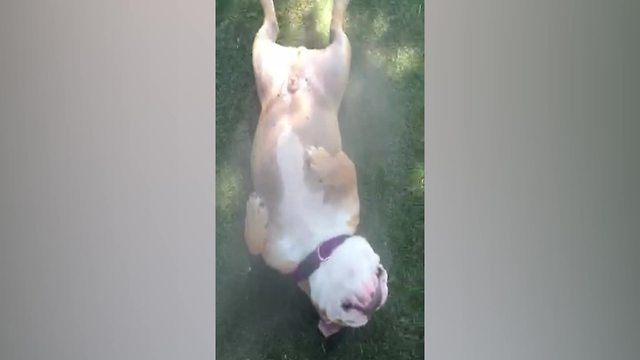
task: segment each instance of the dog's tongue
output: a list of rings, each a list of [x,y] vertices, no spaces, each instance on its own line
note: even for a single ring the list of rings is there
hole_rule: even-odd
[[[319,329],[324,336],[325,338],[330,336],[340,331],[341,327],[340,325],[321,319],[318,326]]]

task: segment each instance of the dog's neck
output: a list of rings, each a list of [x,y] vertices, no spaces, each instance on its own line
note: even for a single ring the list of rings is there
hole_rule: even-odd
[[[307,280],[312,273],[317,270],[324,261],[328,260],[331,255],[336,248],[344,243],[351,235],[346,234],[336,236],[324,241],[318,246],[301,261],[296,268],[290,275],[293,280],[297,283]]]

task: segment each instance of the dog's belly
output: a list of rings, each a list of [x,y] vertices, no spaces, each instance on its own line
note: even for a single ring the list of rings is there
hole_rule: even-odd
[[[321,78],[323,74],[318,74],[316,65],[313,60],[314,54],[319,51],[300,47],[295,48],[291,47],[279,47],[280,51],[277,56],[265,57],[263,67],[263,71],[269,74],[270,81],[274,84],[277,90],[280,100],[286,100],[287,98],[300,93],[314,93],[314,95],[324,95],[323,89],[319,86],[322,82]]]
[[[255,189],[262,194],[269,208],[271,229],[267,252],[279,261],[298,263],[321,242],[333,236],[350,232],[348,222],[352,215],[330,203],[325,203],[323,190],[309,187],[305,179],[304,148],[309,145],[320,146],[332,153],[340,151],[342,147],[336,108],[327,102],[321,77],[312,61],[307,61],[314,50],[299,48],[291,50],[291,59],[264,64],[263,71],[268,72],[279,92],[264,102],[254,140],[252,158],[252,172]]]
[[[290,74],[289,70],[283,73],[276,72],[273,79],[278,79],[281,83],[281,93],[262,104],[262,109],[254,138],[252,153],[252,177],[255,190],[262,195],[271,208],[281,199],[281,193],[284,186],[281,180],[285,178],[275,164],[276,160],[276,151],[280,137],[285,130],[295,133],[302,144],[322,147],[331,153],[336,153],[342,149],[342,141],[337,116],[337,109],[327,104],[318,91],[314,91],[312,83],[316,84],[316,88],[320,87],[311,75],[308,80],[301,81],[296,91],[292,93],[287,89],[287,80]],[[312,68],[312,64],[304,64],[303,68]]]
[[[273,213],[273,222],[277,230],[273,235],[272,241],[276,251],[288,260],[298,262],[323,241],[334,236],[351,232],[348,223],[351,216],[346,211],[324,201],[324,191],[310,187],[305,180],[304,147],[298,135],[289,128],[285,128],[278,138],[276,150],[276,160],[282,187],[280,200]]]

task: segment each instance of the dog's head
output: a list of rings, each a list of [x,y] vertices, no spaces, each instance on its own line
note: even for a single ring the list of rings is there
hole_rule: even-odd
[[[383,306],[387,299],[388,294],[387,279],[387,272],[380,263],[380,258],[365,239],[359,236],[351,236],[342,245],[335,249],[333,253],[309,278],[309,295],[320,316],[319,329],[326,337],[335,333],[343,326],[358,327],[365,325],[376,310]]]

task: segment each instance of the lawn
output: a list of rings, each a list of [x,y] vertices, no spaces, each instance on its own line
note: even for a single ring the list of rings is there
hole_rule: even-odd
[[[317,316],[309,300],[295,285],[248,254],[243,238],[244,205],[252,189],[249,164],[250,148],[259,112],[259,107],[251,65],[251,47],[254,35],[263,20],[259,0],[218,0],[216,5],[216,357],[223,360],[246,359],[422,359],[424,354],[424,160],[424,10],[422,0],[351,0],[344,28],[352,44],[352,63],[350,80],[340,112],[340,121],[344,150],[356,163],[361,203],[361,220],[358,232],[369,240],[389,272],[389,300],[364,328],[346,330],[326,340],[317,331]],[[331,0],[313,1],[275,0],[280,30],[279,43],[319,48],[327,45],[331,6]]]

